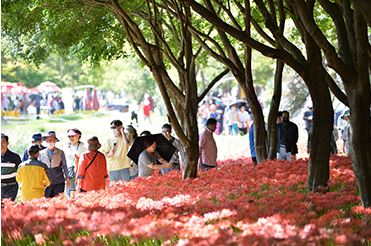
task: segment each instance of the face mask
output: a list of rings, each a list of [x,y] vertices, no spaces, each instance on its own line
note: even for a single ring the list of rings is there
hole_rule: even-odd
[[[49,149],[53,149],[55,147],[55,143],[48,143],[48,147]]]

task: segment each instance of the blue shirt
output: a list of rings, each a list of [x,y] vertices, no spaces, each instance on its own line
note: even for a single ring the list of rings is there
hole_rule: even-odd
[[[254,124],[253,122],[249,130],[249,141],[250,145],[251,157],[256,157],[256,155],[254,143]]]

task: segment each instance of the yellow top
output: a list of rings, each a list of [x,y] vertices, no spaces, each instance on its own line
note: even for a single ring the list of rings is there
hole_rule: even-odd
[[[44,192],[45,188],[51,184],[49,179],[46,173],[47,168],[45,164],[37,160],[33,159],[30,159],[25,162],[21,163],[18,169],[16,179],[20,186],[21,190],[21,200],[24,201],[41,198],[44,197]]]
[[[110,152],[114,147],[115,151],[114,155],[110,157],[106,156],[107,162],[107,170],[110,171],[115,171],[120,170],[131,167],[130,159],[127,156],[129,145],[125,143],[122,136],[118,137],[114,138],[108,139],[106,144],[103,149],[104,154],[105,153]]]

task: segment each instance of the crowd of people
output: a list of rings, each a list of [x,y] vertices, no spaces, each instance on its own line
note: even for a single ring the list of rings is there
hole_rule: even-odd
[[[43,109],[49,113],[52,114],[60,110],[64,110],[65,106],[63,101],[61,97],[57,95],[45,95],[44,97],[39,93],[35,94],[29,94],[31,95],[24,94],[20,96],[16,96],[13,100],[11,96],[2,96],[2,111],[17,111],[22,115],[26,115],[32,111],[34,111],[38,119],[40,118],[41,109]]]
[[[209,100],[204,100],[202,104],[199,108],[198,115],[201,119],[202,124],[204,127],[208,118],[214,118],[217,122],[217,126],[215,132],[218,136],[224,132],[227,132],[230,136],[245,135],[248,133],[252,120],[251,113],[247,104],[243,100],[233,103],[232,101],[227,107],[224,101],[218,98],[213,98]]]
[[[87,140],[87,146],[81,140],[82,131],[75,128],[67,130],[68,141],[62,149],[55,146],[59,140],[55,131],[49,131],[45,134],[37,133],[32,135],[31,143],[26,148],[21,158],[18,154],[13,152],[8,148],[9,142],[9,136],[1,134],[1,180],[2,186],[1,193],[2,199],[9,198],[15,201],[20,187],[20,199],[24,201],[44,197],[54,197],[64,192],[68,197],[75,197],[76,193],[105,189],[111,182],[127,182],[139,177],[147,177],[152,175],[156,169],[164,175],[171,171],[180,171],[185,159],[184,150],[179,140],[172,135],[172,128],[170,124],[163,124],[162,129],[162,135],[175,150],[171,153],[171,159],[165,160],[156,149],[157,138],[148,131],[141,132],[143,148],[139,154],[137,163],[128,157],[128,153],[138,136],[136,129],[130,125],[125,128],[121,120],[113,120],[110,125],[112,136],[102,145],[97,137],[93,137]]]
[[[59,140],[55,131],[49,131],[45,134],[37,133],[32,135],[31,143],[27,147],[22,154],[22,158],[17,154],[8,149],[9,137],[4,134],[1,135],[1,164],[2,198],[16,199],[19,187],[21,192],[20,200],[29,200],[44,197],[53,197],[65,192],[68,197],[75,197],[76,193],[104,189],[114,182],[128,182],[137,178],[150,176],[158,169],[163,176],[172,171],[180,171],[185,169],[186,162],[185,151],[180,141],[173,136],[171,124],[163,124],[161,134],[152,134],[148,131],[144,131],[138,136],[136,129],[131,125],[124,127],[122,121],[114,120],[109,124],[113,134],[102,146],[98,138],[94,137],[88,139],[86,146],[81,140],[82,132],[75,128],[67,130],[68,141],[61,149],[55,146]],[[280,160],[294,160],[298,151],[297,143],[299,135],[298,126],[290,120],[290,115],[288,111],[278,112],[276,124],[277,153],[276,158]],[[214,136],[218,129],[218,118],[213,117],[214,110],[211,111],[199,136],[199,168],[204,171],[217,167],[217,147]],[[232,105],[228,114],[238,122],[227,123],[231,133],[239,131],[243,134],[249,134],[250,149],[253,163],[257,163],[254,141],[254,124],[252,119],[244,115],[245,106],[241,106],[239,112],[236,105]],[[349,155],[351,151],[351,132],[349,122],[350,116],[349,109],[340,117],[346,122],[342,131],[342,138],[344,142],[344,152]],[[308,135],[308,153],[310,150],[310,143],[313,125],[312,121],[313,115],[312,107],[309,107],[303,118],[306,123],[306,128]],[[164,158],[164,154],[160,152],[158,148],[159,141],[158,135],[162,137],[175,150],[169,154],[171,158]],[[130,151],[140,136],[142,147],[135,158],[129,157]],[[337,129],[335,126],[331,153],[337,153],[336,140]],[[246,120],[243,125],[239,124],[241,118]]]

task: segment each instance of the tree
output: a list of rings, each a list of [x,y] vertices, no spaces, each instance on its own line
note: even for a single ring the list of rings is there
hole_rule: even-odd
[[[341,78],[347,93],[351,115],[352,143],[353,152],[351,156],[357,182],[361,195],[363,205],[366,207],[371,207],[371,125],[370,112],[371,103],[370,80],[369,74],[370,64],[370,45],[368,38],[367,23],[363,16],[369,19],[369,15],[366,15],[363,6],[369,6],[369,4],[361,4],[361,1],[354,1],[354,4],[347,0],[339,2],[338,1],[332,2],[325,0],[318,1],[325,12],[333,20],[337,35],[337,47],[334,46],[320,28],[313,17],[313,11],[314,1],[303,1],[301,0],[290,3],[296,14],[301,21],[305,30],[313,37],[313,41],[321,48],[327,60],[329,67],[333,69]]]
[[[140,103],[143,99],[146,92],[150,95],[154,95],[156,91],[156,83],[148,68],[143,66],[140,61],[136,56],[130,56],[125,58],[119,59],[115,61],[102,63],[102,66],[104,66],[104,72],[102,80],[100,84],[100,88],[107,90],[111,90],[118,94],[124,91],[130,100],[134,100],[136,103]],[[142,88],[139,91],[138,88]]]
[[[311,39],[310,35],[301,28],[301,23],[295,22],[303,38],[306,49],[307,58],[302,54],[301,50],[288,40],[281,32],[278,23],[275,8],[276,4],[272,1],[268,1],[270,12],[263,1],[254,1],[256,4],[266,27],[271,33],[272,37],[264,32],[262,28],[258,28],[262,37],[272,46],[259,42],[246,33],[245,30],[236,27],[227,23],[214,12],[195,1],[187,0],[194,10],[217,28],[237,39],[243,42],[248,46],[271,58],[276,58],[293,68],[303,79],[308,87],[313,103],[315,115],[313,119],[314,123],[312,149],[309,162],[310,170],[308,186],[309,190],[316,190],[320,187],[327,186],[327,182],[329,177],[329,156],[333,114],[330,96],[327,84],[328,82],[326,72],[323,68],[320,50]],[[249,19],[253,19],[249,11],[243,5],[238,5],[241,13],[245,15]],[[282,1],[278,1],[278,9],[283,9],[283,5]],[[244,1],[245,6],[249,6],[249,1]]]
[[[2,80],[12,82],[23,82],[28,87],[35,87],[45,81],[54,81],[58,86],[63,87],[67,86],[72,87],[85,84],[92,84],[96,85],[102,78],[103,67],[93,66],[79,62],[69,61],[65,61],[62,57],[52,54],[43,62],[37,65],[23,62],[17,60],[17,57],[12,57],[5,48],[2,61]]]
[[[192,17],[190,9],[180,1],[164,1],[166,5],[152,1],[104,1],[71,1],[45,1],[7,2],[3,4],[4,33],[18,45],[19,56],[32,61],[39,61],[45,58],[48,51],[53,50],[59,54],[76,57],[96,62],[106,59],[111,59],[123,56],[123,45],[126,39],[140,59],[151,71],[159,88],[166,107],[170,122],[185,148],[187,165],[183,173],[183,178],[195,178],[197,174],[198,150],[198,139],[197,112],[198,104],[216,82],[229,71],[223,70],[209,85],[206,90],[198,95],[195,69],[196,59],[202,49],[193,46],[192,37],[188,29]],[[171,66],[175,67],[178,73],[177,82],[169,76],[168,70]],[[181,21],[176,21],[169,12],[181,17]],[[14,21],[18,16],[20,20]]]
[[[266,157],[266,150],[265,127],[264,118],[261,106],[256,94],[252,74],[252,52],[251,47],[236,43],[234,39],[230,39],[223,30],[216,26],[216,34],[201,32],[203,31],[196,28],[198,27],[194,25],[189,27],[192,33],[205,50],[207,50],[211,56],[228,67],[238,82],[245,95],[253,115],[255,128],[254,134],[255,136],[255,147],[258,163],[267,158]],[[211,1],[205,1],[206,8],[210,13],[217,14]],[[231,13],[228,13],[228,8],[222,9],[227,12],[229,18],[231,18],[233,23],[241,30],[243,30]],[[244,19],[243,22],[246,31],[246,35],[250,35],[250,23],[249,19]],[[217,4],[221,4],[218,1]]]

